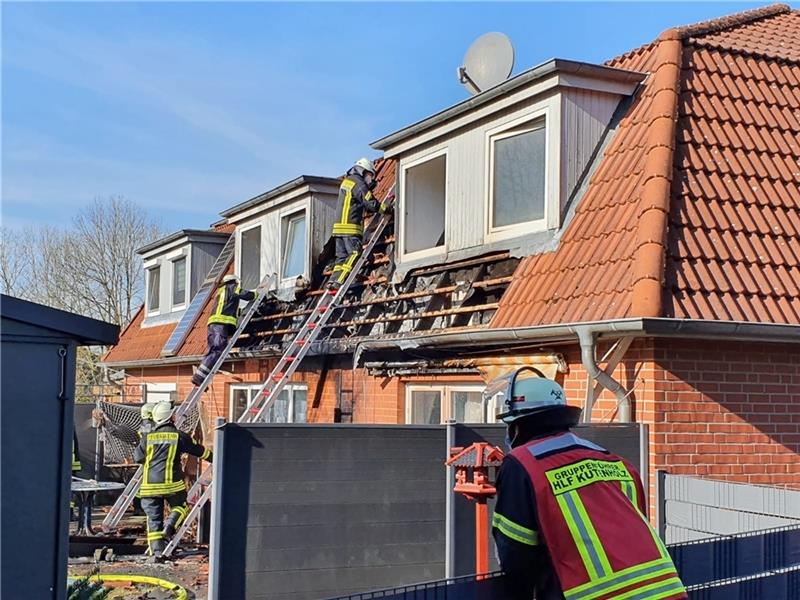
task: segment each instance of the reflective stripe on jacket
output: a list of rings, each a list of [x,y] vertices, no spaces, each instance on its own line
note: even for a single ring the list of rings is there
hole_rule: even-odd
[[[214,309],[206,324],[224,324],[236,327],[238,322],[239,304],[240,300],[250,301],[254,299],[255,295],[252,291],[241,291],[241,286],[234,281],[226,283],[218,288]]]
[[[169,422],[156,427],[151,431],[144,433],[140,442],[134,452],[134,458],[138,463],[143,464],[143,478],[141,487],[138,493],[139,497],[154,497],[167,496],[186,489],[180,458],[183,453],[191,454],[205,460],[212,461],[212,455],[211,451],[196,443],[185,433],[178,430],[173,423]]]
[[[686,592],[666,548],[646,517],[645,493],[636,470],[626,461],[595,444],[568,432],[537,439],[514,449],[505,460],[518,461],[530,481],[537,508],[538,531],[513,522],[502,515],[495,520],[494,527],[502,534],[525,545],[544,543],[566,600],[605,600],[634,598],[642,600],[670,600],[687,598]],[[498,484],[498,504],[504,489]]]
[[[340,185],[338,201],[340,209],[339,215],[333,226],[333,236],[362,236],[364,229],[363,224],[364,212],[383,212],[386,207],[376,199],[363,179],[354,169],[350,169]]]

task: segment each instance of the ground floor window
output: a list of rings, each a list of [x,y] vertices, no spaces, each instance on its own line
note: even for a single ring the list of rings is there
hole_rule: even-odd
[[[289,384],[284,387],[266,414],[266,422],[277,423],[301,423],[306,422],[307,406],[307,386],[303,384]],[[256,395],[261,388],[261,384],[254,384],[250,385],[230,385],[230,399],[229,418],[232,422],[236,421],[253,405]]]
[[[458,422],[471,423],[480,423],[487,422],[483,399],[484,385],[464,384],[452,385],[406,385],[406,424],[439,424],[452,419]],[[492,415],[488,422],[494,422]]]

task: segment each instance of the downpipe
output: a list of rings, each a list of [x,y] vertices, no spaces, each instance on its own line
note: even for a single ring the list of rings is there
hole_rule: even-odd
[[[586,327],[576,327],[581,351],[581,363],[589,375],[603,387],[614,393],[618,404],[619,421],[627,423],[631,421],[631,411],[630,400],[624,387],[597,365],[595,357],[596,343],[596,333]],[[590,413],[585,418],[587,422],[591,421],[591,411],[593,407],[589,406],[585,409]]]

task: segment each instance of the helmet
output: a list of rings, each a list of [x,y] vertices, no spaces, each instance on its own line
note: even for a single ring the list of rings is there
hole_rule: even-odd
[[[156,404],[152,411],[152,420],[158,425],[165,423],[171,418],[172,412],[172,406],[170,402],[167,401],[163,401]]]
[[[154,406],[155,408],[155,403],[146,403],[141,406],[140,413],[142,420],[148,420],[152,419],[153,412]]]
[[[375,175],[376,171],[375,167],[372,161],[366,158],[361,158],[356,161],[355,166],[360,168]]]
[[[538,369],[526,366],[493,381],[487,388],[487,394],[500,394],[499,400],[502,404],[505,410],[495,416],[507,424],[526,416],[554,409],[565,410],[578,416],[582,409],[567,406],[564,391],[560,385],[544,376]],[[519,375],[528,372],[540,376],[521,379]]]
[[[237,282],[239,281],[239,277],[237,275],[233,274],[228,274],[223,277],[222,282],[224,284],[226,284],[230,282]]]

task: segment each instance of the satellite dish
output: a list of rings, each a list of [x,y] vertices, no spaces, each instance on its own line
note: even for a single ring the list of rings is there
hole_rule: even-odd
[[[458,68],[458,79],[470,93],[474,95],[486,90],[506,80],[511,73],[514,63],[514,50],[510,40],[505,34],[498,32],[490,32],[481,36],[474,41],[465,54],[462,66]]]

